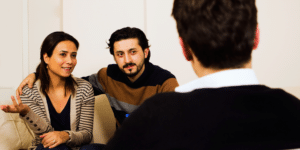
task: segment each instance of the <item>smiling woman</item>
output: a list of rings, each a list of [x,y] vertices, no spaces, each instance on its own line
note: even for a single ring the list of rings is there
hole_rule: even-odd
[[[19,113],[21,118],[28,123],[31,129],[35,134],[35,139],[32,145],[34,149],[48,149],[52,148],[61,149],[78,149],[82,146],[90,143],[92,139],[93,120],[94,110],[94,95],[92,87],[88,82],[82,79],[76,78],[71,75],[77,63],[76,57],[79,45],[78,41],[75,38],[68,34],[63,32],[53,32],[46,37],[42,44],[41,48],[40,57],[41,61],[36,70],[38,77],[32,89],[28,88],[28,86],[24,87],[21,97],[17,95],[18,104],[13,96],[11,97],[14,105],[1,105],[1,109],[5,112],[15,113]]]

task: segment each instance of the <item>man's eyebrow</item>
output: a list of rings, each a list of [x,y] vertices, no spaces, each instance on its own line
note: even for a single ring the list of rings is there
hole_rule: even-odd
[[[120,52],[124,53],[124,51],[128,51],[135,50],[138,48],[131,48],[127,50],[122,51],[124,50],[116,50],[116,53],[120,53]]]
[[[136,50],[136,48],[130,48],[129,51],[132,50]]]
[[[116,53],[121,53],[122,52],[123,54],[123,51],[119,50],[117,50]]]

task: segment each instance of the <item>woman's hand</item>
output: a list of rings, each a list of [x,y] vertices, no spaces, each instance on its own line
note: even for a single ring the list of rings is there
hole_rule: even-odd
[[[14,97],[15,96],[11,96],[11,100],[12,98],[13,105],[0,105],[1,110],[3,110],[5,112],[14,113],[18,113],[23,116],[24,116],[30,111],[30,107],[29,109],[28,105],[22,103],[21,98],[20,100],[20,96],[17,96],[18,104],[16,101]]]
[[[44,134],[39,137],[42,138],[43,138],[42,143],[44,147],[45,148],[49,147],[50,149],[55,147],[61,144],[66,143],[69,139],[69,134],[67,132],[63,131],[52,131],[54,132],[49,132]]]

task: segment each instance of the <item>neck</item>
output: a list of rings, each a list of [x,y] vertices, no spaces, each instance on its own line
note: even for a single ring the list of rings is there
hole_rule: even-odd
[[[65,78],[60,77],[56,75],[54,75],[50,73],[49,72],[50,81],[49,86],[49,90],[64,89],[65,87]]]
[[[227,70],[231,70],[233,68],[219,69],[207,68],[203,67],[203,65],[198,61],[196,57],[194,57],[191,61],[192,66],[194,70],[194,71],[199,78],[202,77],[218,72]],[[252,67],[251,59],[250,61],[243,65],[244,66],[239,69],[241,69],[245,68],[244,69],[248,68],[251,69]]]

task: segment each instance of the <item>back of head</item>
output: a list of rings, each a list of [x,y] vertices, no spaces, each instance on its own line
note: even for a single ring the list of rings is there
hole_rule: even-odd
[[[42,80],[41,81],[41,91],[42,91],[44,95],[48,89],[49,85],[50,78],[48,72],[47,65],[44,59],[43,55],[46,54],[47,54],[48,57],[51,57],[55,48],[57,45],[59,43],[63,41],[70,41],[74,43],[77,49],[78,49],[79,45],[79,42],[72,36],[64,32],[60,31],[56,32],[54,32],[48,35],[44,40],[41,46],[40,57],[41,62],[40,63],[36,69],[36,73],[38,73],[38,79]],[[72,90],[73,93],[74,91],[73,83],[76,83],[71,76],[67,78],[66,79],[66,87]]]
[[[184,43],[189,46],[193,53],[205,68],[219,69],[234,68],[238,68],[243,67],[244,64],[250,61],[257,24],[257,10],[255,4],[255,0],[174,0],[172,14],[176,20],[178,32]]]
[[[108,47],[110,50],[110,52],[113,56],[114,54],[114,44],[115,42],[127,39],[133,38],[137,38],[139,42],[139,44],[143,50],[144,51],[145,49],[150,47],[148,43],[148,39],[146,37],[145,33],[141,30],[137,28],[126,27],[118,30],[113,33],[112,34],[109,40]],[[145,63],[148,63],[150,58],[150,50],[148,56],[145,60]]]

